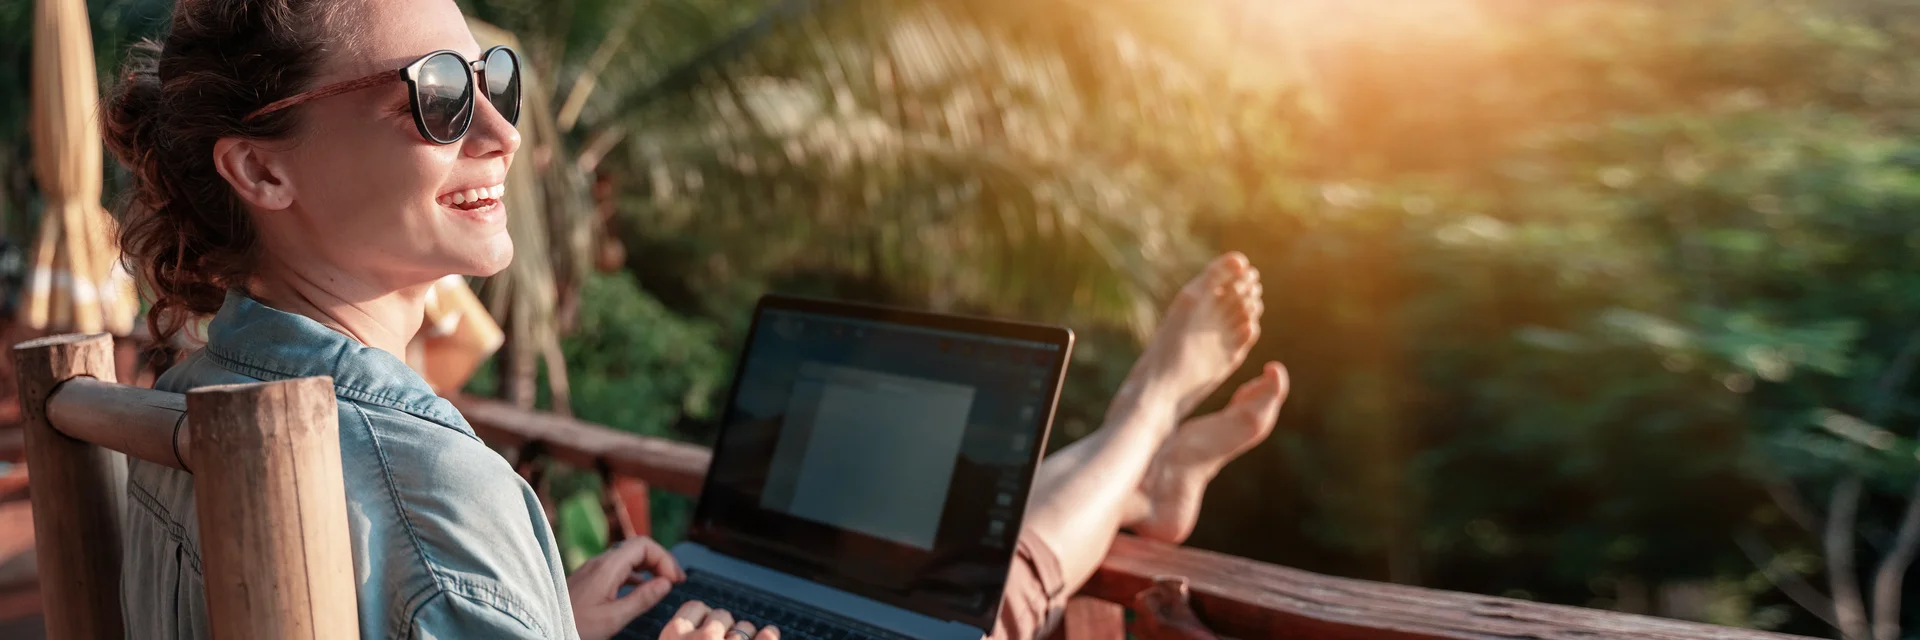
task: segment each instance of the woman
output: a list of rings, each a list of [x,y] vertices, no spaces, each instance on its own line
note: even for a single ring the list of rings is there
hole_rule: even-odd
[[[109,145],[134,175],[122,245],[155,298],[149,322],[163,341],[192,317],[211,314],[206,346],[167,372],[156,386],[176,392],[216,384],[327,375],[335,380],[361,630],[365,638],[606,638],[659,601],[683,574],[663,549],[648,540],[617,547],[564,576],[553,536],[532,491],[403,360],[407,343],[421,328],[426,291],[443,275],[494,275],[512,259],[501,187],[519,144],[517,54],[478,48],[453,0],[181,0],[164,44],[138,46],[104,114]],[[1229,410],[1175,427],[1179,419],[1235,369],[1256,336],[1260,308],[1257,276],[1241,256],[1217,260],[1182,293],[1098,432],[1049,459],[1040,472],[997,637],[1033,637],[1093,570],[1119,527],[1177,542],[1191,529],[1204,485],[1224,462],[1265,436],[1287,388],[1278,364],[1241,389]],[[123,601],[129,625],[141,638],[205,637],[197,519],[189,474],[131,461]],[[693,602],[679,611],[665,638],[772,640],[779,633]],[[658,576],[619,596],[637,571]]]

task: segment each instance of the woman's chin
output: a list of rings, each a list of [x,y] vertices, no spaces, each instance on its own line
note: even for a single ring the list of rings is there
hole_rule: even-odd
[[[477,277],[488,277],[498,274],[510,265],[515,252],[511,241],[503,231],[495,237],[483,241],[472,248],[461,262],[463,263],[457,273],[464,276]]]

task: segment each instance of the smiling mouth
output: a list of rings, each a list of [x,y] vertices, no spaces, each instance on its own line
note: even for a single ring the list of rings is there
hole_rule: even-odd
[[[495,185],[491,186],[464,190],[442,195],[436,201],[443,206],[464,211],[475,211],[485,209],[497,205],[504,192],[504,185]]]

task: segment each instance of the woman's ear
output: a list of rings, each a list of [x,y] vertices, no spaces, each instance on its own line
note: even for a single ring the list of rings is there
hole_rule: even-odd
[[[294,200],[293,186],[287,177],[284,163],[279,155],[258,145],[255,141],[230,137],[217,140],[213,150],[215,167],[242,200],[259,209],[274,211],[289,208]]]

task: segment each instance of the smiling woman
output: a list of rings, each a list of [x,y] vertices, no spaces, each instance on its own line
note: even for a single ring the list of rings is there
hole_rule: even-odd
[[[507,267],[513,255],[504,185],[519,144],[520,60],[508,47],[480,48],[452,0],[363,0],[326,4],[287,0],[203,0],[177,3],[166,41],[135,46],[104,115],[109,145],[135,178],[125,204],[122,244],[155,300],[149,323],[162,339],[207,314],[206,345],[166,372],[154,387],[175,393],[216,384],[329,376],[338,399],[341,448],[362,637],[606,638],[659,599],[679,571],[658,544],[631,544],[597,558],[570,578],[563,574],[551,529],[532,490],[417,373],[403,363],[407,344],[419,332],[431,286],[450,275],[489,276]],[[135,460],[129,466],[123,602],[128,624],[150,638],[196,638],[208,635],[191,476],[180,471]],[[640,568],[657,575],[626,599],[613,595]]]
[[[152,325],[163,340],[193,315],[209,315],[205,347],[184,358],[153,384],[161,391],[180,392],[216,385],[327,376],[337,398],[340,454],[361,636],[416,638],[610,638],[650,610],[663,640],[777,640],[780,632],[698,601],[655,609],[688,574],[653,540],[633,539],[564,575],[553,531],[533,490],[403,358],[422,324],[432,286],[450,275],[489,276],[506,269],[513,255],[504,185],[519,146],[520,62],[510,48],[481,49],[453,0],[357,0],[335,4],[285,0],[196,0],[177,4],[166,42],[140,46],[107,107],[109,144],[136,176],[125,217],[124,246],[157,300]],[[1217,258],[1178,294],[1098,432],[1061,451],[1034,474],[1033,503],[1017,535],[998,613],[975,611],[982,635],[1010,640],[1037,637],[1059,620],[1066,596],[1087,582],[1120,528],[1178,543],[1191,532],[1207,482],[1225,463],[1265,437],[1286,394],[1287,378],[1277,362],[1240,388],[1228,410],[1180,422],[1236,369],[1257,337],[1262,304],[1259,275],[1243,255]],[[128,626],[158,639],[207,636],[193,477],[177,468],[129,461],[122,604]],[[928,410],[927,393],[914,393],[883,414],[863,413],[843,397],[832,412],[849,446],[872,447],[874,437],[915,438],[895,417]],[[894,497],[801,478],[791,501],[797,511],[843,516],[863,504],[886,510]],[[922,525],[868,517],[862,525],[925,547],[936,537]],[[945,478],[900,468],[896,459],[876,472],[940,494]],[[945,390],[936,404],[967,414]],[[862,455],[844,446],[836,460]]]

